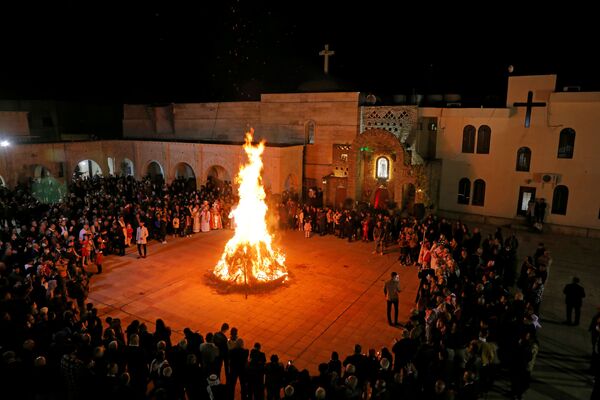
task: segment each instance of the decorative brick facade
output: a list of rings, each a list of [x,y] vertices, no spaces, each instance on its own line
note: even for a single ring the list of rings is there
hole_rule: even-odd
[[[410,157],[406,152],[398,137],[383,129],[368,129],[357,136],[352,145],[348,162],[348,196],[358,201],[373,203],[375,193],[378,188],[387,188],[391,200],[399,203],[402,199],[402,188],[404,184],[414,184],[415,180],[409,163]],[[376,174],[376,161],[381,157],[387,158],[390,166],[388,179],[377,179]]]

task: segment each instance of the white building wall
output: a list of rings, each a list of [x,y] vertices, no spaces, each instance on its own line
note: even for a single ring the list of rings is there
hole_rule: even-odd
[[[600,136],[596,132],[600,123],[600,93],[566,93],[554,92],[555,75],[538,77],[517,77],[509,79],[508,104],[526,102],[529,89],[534,93],[533,102],[546,102],[546,107],[532,107],[530,128],[524,128],[525,107],[515,107],[491,109],[444,109],[437,111],[440,119],[437,140],[437,157],[442,160],[442,171],[439,210],[510,219],[517,218],[517,205],[520,186],[536,188],[536,198],[545,198],[547,203],[546,222],[559,226],[600,229],[599,209],[600,205],[600,158],[596,154],[600,144]],[[492,129],[490,154],[462,153],[463,128],[469,123],[478,129],[483,123]],[[487,182],[484,207],[458,204],[458,182],[463,176],[471,179],[471,200],[475,178]],[[574,155],[572,159],[561,159],[557,157],[560,131],[565,128],[573,128],[576,132]],[[566,215],[551,214],[553,193],[555,185],[566,185],[570,191]],[[517,152],[520,147],[530,147],[532,154],[529,173],[516,171]],[[557,182],[545,183],[539,179],[542,174],[557,174]]]

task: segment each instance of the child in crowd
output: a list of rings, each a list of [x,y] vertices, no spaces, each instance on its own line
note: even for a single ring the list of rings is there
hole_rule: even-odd
[[[365,218],[362,222],[362,241],[364,242],[368,242],[369,240],[369,223],[368,219]]]
[[[130,247],[133,237],[133,229],[130,223],[127,223],[126,228],[127,235],[126,242],[127,247]]]
[[[172,220],[173,236],[174,239],[179,233],[180,224],[180,220],[178,214],[175,214]]]
[[[186,213],[185,220],[185,224],[184,233],[185,237],[191,237],[192,227],[192,216],[188,213]]]
[[[310,238],[311,235],[312,227],[310,219],[306,219],[304,223],[304,228],[305,238]]]
[[[101,274],[102,273],[103,253],[105,246],[106,248],[105,241],[101,235],[98,235],[96,249],[96,258],[97,274]]]
[[[89,263],[92,249],[93,249],[93,242],[90,238],[90,234],[86,233],[85,235],[84,233],[84,238],[81,242],[81,253],[82,267],[84,267]]]

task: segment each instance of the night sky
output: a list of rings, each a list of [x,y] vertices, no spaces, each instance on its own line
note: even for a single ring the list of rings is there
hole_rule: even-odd
[[[374,93],[383,96],[399,93],[461,93],[466,98],[503,97],[506,89],[507,67],[514,64],[514,75],[557,73],[560,85],[579,85],[584,90],[600,90],[598,44],[596,13],[569,5],[538,10],[513,2],[494,3],[486,2],[470,7],[439,7],[430,2],[421,7],[411,7],[405,2],[365,2],[353,7],[349,2],[323,2],[303,1],[223,1],[201,2],[193,6],[176,4],[170,1],[140,3],[137,7],[98,2],[96,8],[56,7],[55,2],[19,10],[2,10],[0,29],[0,99],[51,99],[102,102],[155,103],[209,101],[257,100],[261,92],[295,92],[303,82],[323,79],[323,58],[317,54],[327,42],[336,53],[330,60],[330,78],[343,89]]]

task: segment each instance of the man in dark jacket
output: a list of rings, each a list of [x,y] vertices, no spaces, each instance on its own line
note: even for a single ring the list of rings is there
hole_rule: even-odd
[[[231,398],[233,398],[235,393],[235,388],[238,378],[240,382],[241,399],[247,399],[248,397],[247,386],[248,388],[247,379],[247,369],[249,353],[248,349],[244,348],[244,343],[242,339],[238,338],[235,343],[234,347],[229,351],[230,369],[230,373],[227,382],[227,384]]]
[[[229,326],[227,323],[223,323],[220,331],[215,333],[213,337],[214,344],[219,350],[219,355],[216,361],[218,366],[217,375],[219,378],[221,371],[221,369],[224,365],[225,371],[226,380],[229,379],[229,361],[227,332],[229,331]]]
[[[399,282],[399,278],[397,272],[391,272],[391,279],[385,283],[384,288],[384,293],[386,297],[387,303],[387,317],[389,325],[393,325],[394,326],[398,324],[398,304],[399,300],[398,295],[400,292]],[[391,315],[391,311],[392,305],[394,308],[394,319],[392,322]]]
[[[585,296],[585,292],[583,287],[579,285],[579,281],[580,281],[578,277],[573,277],[572,283],[566,285],[563,291],[565,295],[566,309],[566,315],[567,317],[566,324],[575,326],[579,325],[580,319],[580,313],[582,304],[582,300]],[[572,313],[575,309],[575,318],[572,324]]]

